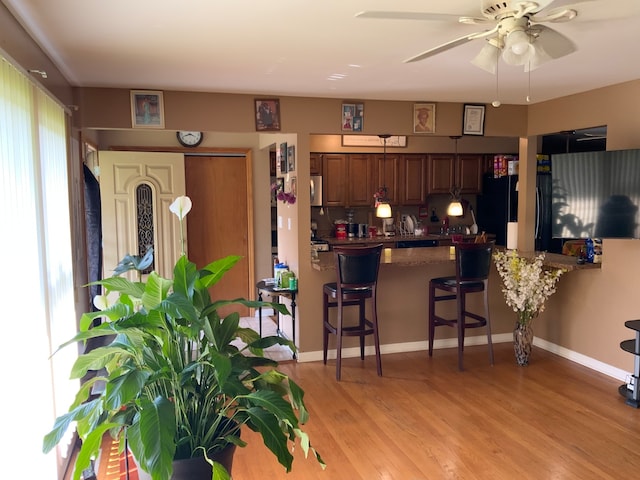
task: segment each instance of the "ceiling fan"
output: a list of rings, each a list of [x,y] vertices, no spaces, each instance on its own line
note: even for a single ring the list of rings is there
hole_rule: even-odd
[[[434,20],[449,20],[457,18],[457,22],[468,25],[486,25],[487,29],[457,38],[405,60],[405,64],[422,60],[477,39],[485,39],[486,43],[479,53],[471,62],[478,67],[495,74],[500,57],[509,65],[523,65],[526,72],[532,70],[549,61],[568,55],[576,50],[575,44],[568,38],[554,29],[541,24],[570,21],[578,15],[577,4],[547,9],[555,0],[524,1],[520,0],[480,0],[482,17],[458,16],[451,14],[416,12],[366,11],[355,14],[360,18]]]

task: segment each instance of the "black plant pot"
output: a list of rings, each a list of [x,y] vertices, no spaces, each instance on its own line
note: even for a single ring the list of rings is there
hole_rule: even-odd
[[[173,461],[173,471],[172,480],[210,480],[212,476],[212,467],[202,456],[189,459],[177,460]],[[233,456],[236,449],[236,445],[231,444],[224,449],[209,456],[211,459],[223,465],[230,475],[232,470]]]

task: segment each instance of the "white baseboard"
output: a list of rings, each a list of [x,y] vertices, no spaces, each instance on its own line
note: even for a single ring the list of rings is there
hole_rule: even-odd
[[[534,345],[557,355],[618,380],[625,381],[630,373],[592,358],[544,340],[534,337]],[[381,354],[387,354],[420,351],[428,351],[428,341],[423,341],[381,345]],[[298,362],[322,361],[322,351],[313,351],[311,352],[298,352]],[[434,340],[434,349],[452,348],[457,347],[457,338]],[[493,344],[513,342],[513,336],[510,332],[491,336]],[[480,345],[487,344],[486,336],[472,336],[465,338],[465,345]],[[360,357],[360,347],[351,347],[342,349],[342,358],[348,358]],[[375,355],[374,346],[366,346],[365,355]],[[328,351],[328,359],[336,359],[336,351],[333,349]]]

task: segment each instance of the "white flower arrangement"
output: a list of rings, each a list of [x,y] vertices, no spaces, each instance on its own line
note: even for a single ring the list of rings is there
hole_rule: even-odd
[[[523,325],[529,324],[545,307],[545,302],[556,290],[556,285],[560,277],[566,270],[560,269],[543,269],[544,253],[538,255],[530,259],[520,257],[515,249],[506,251],[495,251],[494,260],[499,274],[502,279],[504,285],[502,289],[507,305],[513,309],[518,315],[518,322]]]

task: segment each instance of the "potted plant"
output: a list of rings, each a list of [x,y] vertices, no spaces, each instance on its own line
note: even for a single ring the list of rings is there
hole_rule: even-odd
[[[206,477],[189,476],[185,478],[229,479],[229,471],[213,458],[217,453],[245,445],[240,434],[243,425],[260,433],[264,442],[288,472],[291,468],[293,459],[288,447],[298,439],[306,455],[310,449],[324,468],[322,458],[311,446],[307,435],[300,427],[309,417],[303,399],[304,391],[286,375],[276,369],[278,363],[263,356],[263,349],[278,343],[296,349],[293,343],[279,336],[260,338],[256,331],[239,327],[239,315],[236,311],[221,319],[217,309],[230,304],[240,304],[255,308],[266,305],[288,314],[284,305],[238,299],[232,300],[213,300],[208,291],[240,258],[231,256],[215,261],[198,270],[184,253],[183,219],[192,206],[189,197],[180,197],[169,207],[180,219],[182,253],[173,270],[173,278],[163,278],[155,272],[148,273],[145,280],[131,281],[119,275],[129,270],[137,270],[139,275],[150,265],[150,253],[143,258],[128,256],[121,262],[112,277],[96,282],[105,288],[106,296],[96,297],[103,311],[82,314],[79,334],[60,347],[98,337],[111,338],[110,344],[81,354],[72,368],[71,377],[81,379],[91,372],[99,372],[82,384],[68,412],[57,419],[52,431],[45,436],[43,448],[46,453],[58,443],[71,423],[75,421],[82,444],[76,460],[73,479],[77,480],[99,451],[103,436],[108,432],[129,448],[141,469],[149,473],[154,480],[169,480],[180,462],[191,461],[208,464]],[[117,293],[117,300],[107,305],[108,293]],[[94,320],[101,316],[106,320],[96,326]],[[237,347],[237,339],[247,346]]]
[[[560,269],[544,268],[545,252],[529,258],[521,257],[516,250],[503,251],[499,250],[494,253],[494,260],[499,274],[503,282],[502,290],[507,305],[513,309],[517,314],[514,331],[514,351],[517,363],[521,366],[528,365],[533,339],[532,321],[544,310],[546,301],[556,290],[556,285],[560,277],[566,270]]]

